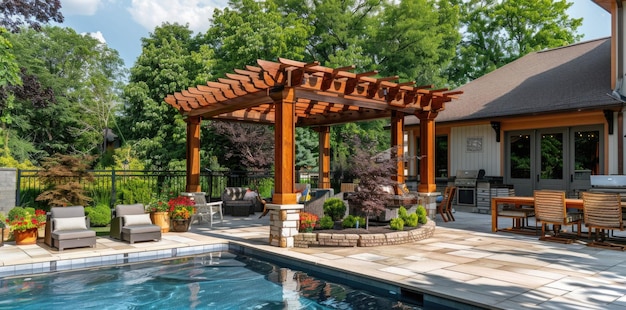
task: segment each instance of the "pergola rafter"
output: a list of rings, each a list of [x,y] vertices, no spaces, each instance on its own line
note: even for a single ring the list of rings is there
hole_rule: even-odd
[[[186,116],[199,116],[203,118],[241,121],[272,124],[275,122],[275,104],[269,93],[283,87],[293,87],[295,91],[296,126],[321,126],[354,121],[390,117],[392,111],[413,114],[422,111],[438,112],[444,109],[444,103],[453,100],[458,93],[449,92],[445,89],[429,90],[433,85],[415,86],[414,82],[397,83],[398,76],[376,78],[377,71],[354,73],[354,66],[335,68],[320,66],[318,62],[308,63],[279,58],[277,62],[257,60],[258,66],[248,66],[244,69],[237,69],[216,81],[190,88],[167,96],[164,100]]]

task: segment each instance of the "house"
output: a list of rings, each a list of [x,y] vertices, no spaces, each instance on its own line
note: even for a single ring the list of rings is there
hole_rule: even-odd
[[[435,120],[435,171],[439,182],[451,181],[460,170],[484,170],[486,175],[499,177],[502,182],[513,186],[517,196],[530,196],[535,189],[564,189],[570,197],[576,197],[580,191],[590,188],[590,175],[624,174],[624,107],[626,88],[622,93],[622,61],[624,52],[617,48],[616,29],[626,29],[615,16],[624,12],[614,2],[598,0],[594,2],[613,13],[614,23],[612,37],[593,40],[562,47],[531,53],[459,88],[464,94],[444,109]],[[409,158],[421,155],[419,120],[413,116],[405,116],[405,139]],[[419,162],[408,160],[405,164],[408,178],[419,175]]]

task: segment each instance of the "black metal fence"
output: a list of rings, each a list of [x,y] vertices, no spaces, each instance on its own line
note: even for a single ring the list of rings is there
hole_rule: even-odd
[[[92,205],[106,204],[112,207],[117,204],[138,202],[147,203],[156,199],[173,197],[186,190],[186,171],[142,171],[120,170],[92,170],[95,181],[89,182],[78,180],[89,197],[93,199]],[[242,187],[247,186],[257,189],[262,197],[271,197],[274,186],[274,176],[273,171],[236,171],[226,170],[214,171],[206,170],[201,171],[200,178],[201,190],[207,193],[211,200],[219,200],[224,187]],[[31,206],[46,209],[46,204],[36,200],[37,196],[46,190],[45,186],[38,177],[37,170],[17,170],[17,181],[16,206]],[[313,188],[317,187],[318,181],[317,172],[299,171],[296,176],[296,182],[305,183],[310,183]]]

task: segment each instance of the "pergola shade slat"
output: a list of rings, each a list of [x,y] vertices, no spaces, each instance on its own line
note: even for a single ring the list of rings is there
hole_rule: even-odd
[[[322,66],[317,62],[308,63],[280,58],[276,62],[258,59],[256,65],[249,65],[242,69],[237,69],[216,81],[209,81],[204,85],[198,85],[167,96],[165,101],[185,115],[207,118],[230,120],[234,119],[247,122],[273,124],[275,119],[273,101],[268,94],[285,87],[294,87],[297,118],[295,126],[326,126],[332,119],[338,124],[354,120],[354,115],[362,115],[369,120],[371,116],[389,117],[394,110],[413,116],[422,111],[435,112],[445,109],[445,103],[455,99],[459,92],[446,92],[447,89],[432,89],[433,85],[416,86],[414,82],[398,82],[399,76],[377,77],[378,71],[354,73],[354,66],[334,68]]]

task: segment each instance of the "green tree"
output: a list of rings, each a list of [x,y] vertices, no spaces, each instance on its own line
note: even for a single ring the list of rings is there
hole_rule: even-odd
[[[493,0],[472,0],[468,1],[459,1],[462,14],[461,22],[465,29],[462,41],[457,51],[457,60],[450,68],[450,77],[458,85],[466,83],[517,59],[531,52],[567,45],[578,41],[582,36],[576,34],[576,30],[582,25],[582,19],[571,18],[565,13],[572,3],[565,0],[505,0],[501,1]]]
[[[31,154],[36,160],[53,153],[93,155],[98,153],[103,140],[103,129],[109,126],[114,113],[119,85],[124,76],[123,62],[117,52],[90,36],[77,34],[73,29],[56,27],[44,27],[40,33],[29,29],[11,36],[15,56],[22,69],[22,79],[28,82],[21,88],[12,90],[16,95],[14,114],[15,120],[12,129],[23,140],[32,142],[39,153]]]
[[[169,167],[184,167],[186,127],[183,117],[163,100],[167,95],[188,87],[203,83],[212,78],[209,73],[214,59],[213,52],[205,46],[201,46],[197,39],[192,37],[192,33],[187,26],[166,23],[159,27],[147,38],[142,38],[142,53],[130,71],[130,79],[124,90],[126,101],[124,108],[124,115],[120,123],[122,139],[133,144],[138,156],[144,160],[148,169],[161,169]]]
[[[222,76],[236,68],[240,69],[247,65],[256,65],[256,59],[272,60],[281,57],[298,60],[305,59],[305,51],[312,28],[305,20],[299,19],[296,14],[280,11],[276,1],[230,0],[228,8],[223,10],[216,9],[213,15],[212,24],[204,36],[205,42],[215,50],[215,58],[221,60],[215,64],[214,70],[216,76]]]
[[[309,169],[311,169],[318,166],[319,148],[319,138],[318,134],[309,128],[296,127],[295,163],[296,167],[306,167]]]

